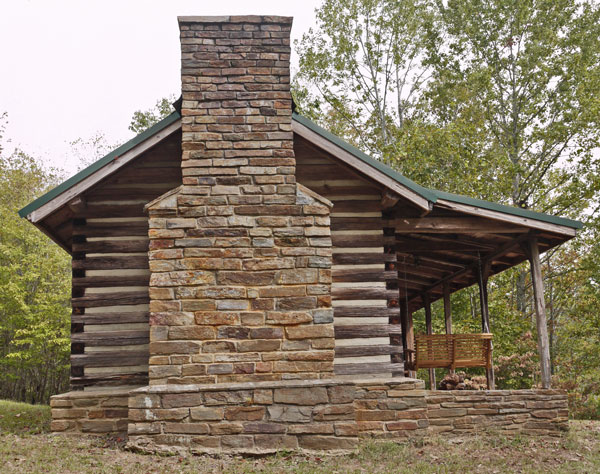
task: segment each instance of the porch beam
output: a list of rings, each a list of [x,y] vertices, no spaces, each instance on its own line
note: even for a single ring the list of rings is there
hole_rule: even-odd
[[[528,228],[476,217],[424,217],[420,218],[397,218],[390,221],[387,225],[389,227],[395,227],[396,233],[478,233],[525,233],[530,232]]]
[[[517,248],[528,239],[528,235],[521,235],[502,246],[495,252],[483,257],[483,262],[492,262],[517,247]],[[429,292],[437,287],[446,283],[449,283],[458,278],[466,274],[471,273],[475,270],[475,265],[470,265],[444,277],[433,284],[424,290],[425,292]],[[418,293],[409,300],[409,303],[421,297]]]
[[[536,320],[538,344],[538,351],[540,359],[542,388],[546,389],[550,388],[551,382],[550,356],[545,303],[544,296],[544,288],[542,276],[539,248],[536,236],[532,234],[527,242],[528,256],[530,261],[530,265],[534,295],[534,305],[536,313]]]

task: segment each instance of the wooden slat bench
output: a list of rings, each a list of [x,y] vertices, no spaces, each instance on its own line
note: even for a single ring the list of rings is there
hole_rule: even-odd
[[[421,368],[446,368],[451,369],[473,367],[484,367],[489,370],[492,366],[492,334],[488,333],[480,334],[457,334],[415,335],[415,350],[408,353],[412,360],[407,361],[410,368],[414,370]]]

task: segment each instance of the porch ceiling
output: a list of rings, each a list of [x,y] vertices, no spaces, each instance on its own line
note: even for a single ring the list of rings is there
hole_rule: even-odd
[[[541,253],[571,239],[572,236],[546,230],[536,229],[517,223],[508,223],[484,217],[475,217],[436,205],[431,213],[424,217],[396,218],[388,220],[388,228],[394,228],[397,260],[398,283],[400,295],[408,299],[410,312],[415,311],[424,306],[424,295],[428,294],[430,302],[443,298],[445,284],[451,293],[478,283],[478,270],[488,276],[497,274],[528,259],[525,242],[535,234]]]

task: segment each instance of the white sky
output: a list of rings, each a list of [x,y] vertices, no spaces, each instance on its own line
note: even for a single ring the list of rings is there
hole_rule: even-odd
[[[161,97],[180,93],[180,60],[178,15],[262,14],[294,16],[292,39],[300,38],[315,22],[314,9],[321,4],[321,0],[255,0],[251,1],[229,0],[99,0],[0,0],[0,113],[8,112],[8,126],[4,139],[11,139],[11,145],[42,158],[45,163],[63,168],[71,175],[78,167],[68,143],[78,138],[88,139],[97,132],[104,132],[109,143],[123,142],[133,135],[127,129],[134,110],[150,108]],[[294,54],[292,64],[298,63]]]

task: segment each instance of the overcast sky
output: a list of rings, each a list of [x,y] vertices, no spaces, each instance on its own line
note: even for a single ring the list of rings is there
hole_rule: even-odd
[[[230,0],[70,0],[0,0],[0,113],[8,112],[8,126],[5,136],[15,145],[72,174],[77,168],[68,143],[78,138],[86,139],[98,132],[104,132],[110,143],[122,142],[133,136],[127,129],[134,110],[150,108],[160,97],[180,93],[180,54],[177,15],[271,14],[294,16],[292,39],[298,38],[315,23],[314,9],[320,4],[321,0],[256,0],[252,1]],[[293,54],[292,63],[298,63]]]

